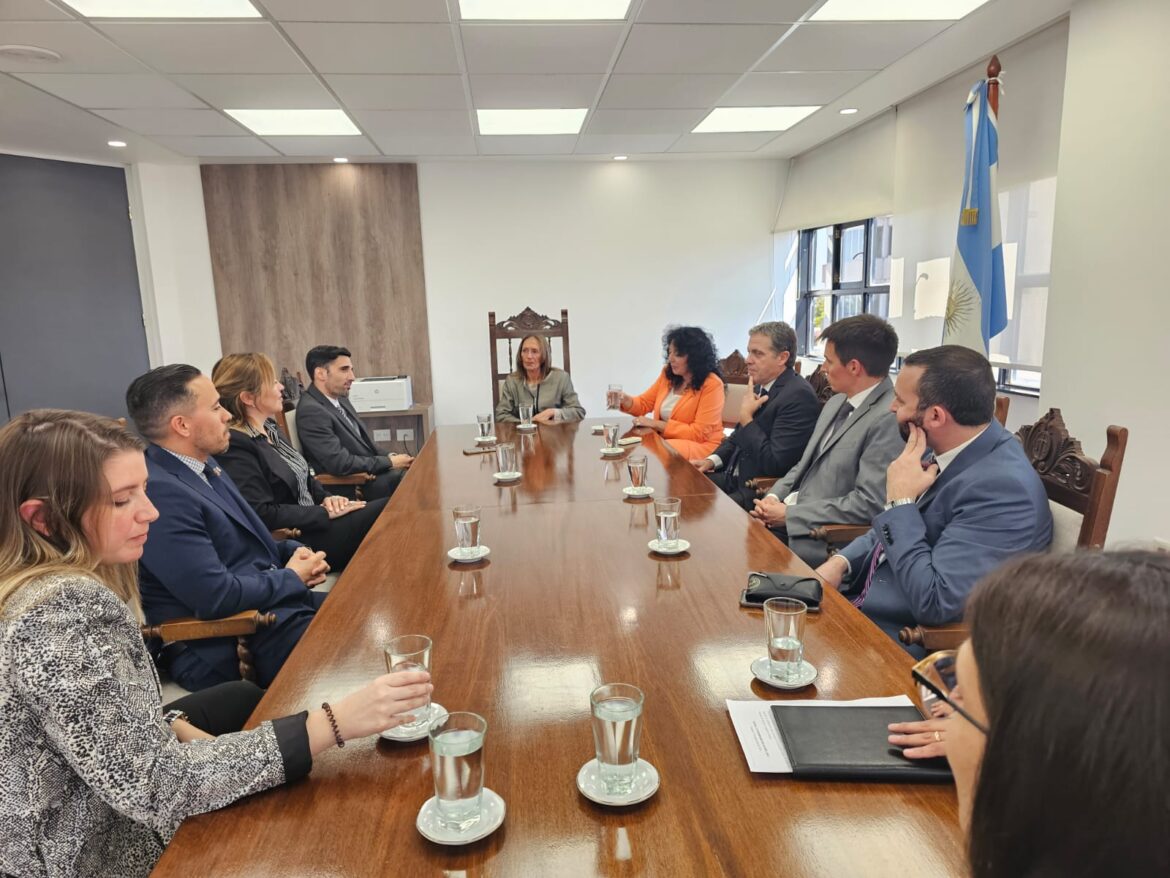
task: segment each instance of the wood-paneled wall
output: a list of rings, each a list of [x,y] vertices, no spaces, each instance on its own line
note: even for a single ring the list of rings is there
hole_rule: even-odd
[[[303,371],[306,351],[317,344],[339,344],[351,349],[358,376],[411,374],[415,401],[433,403],[421,231],[416,166],[412,164],[269,164],[265,165],[205,165],[201,170],[223,352],[264,351],[280,367]]]

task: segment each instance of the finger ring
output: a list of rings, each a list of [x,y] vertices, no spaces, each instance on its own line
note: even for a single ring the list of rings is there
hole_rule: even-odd
[[[942,739],[939,731],[935,730],[933,733],[936,742],[940,742],[941,744]]]

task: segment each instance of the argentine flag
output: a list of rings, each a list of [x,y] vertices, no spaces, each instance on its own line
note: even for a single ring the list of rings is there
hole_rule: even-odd
[[[998,120],[987,99],[988,81],[982,79],[969,93],[965,113],[965,174],[956,248],[944,321],[943,343],[961,345],[988,353],[990,339],[1003,331],[1007,324],[1007,309],[997,185],[998,147]]]

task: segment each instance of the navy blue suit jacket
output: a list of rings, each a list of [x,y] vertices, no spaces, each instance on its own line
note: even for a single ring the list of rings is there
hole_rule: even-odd
[[[260,684],[266,685],[285,658],[324,596],[310,591],[293,570],[283,567],[300,544],[293,541],[276,542],[224,471],[220,476],[235,502],[229,502],[169,452],[153,444],[146,451],[148,474],[147,494],[161,515],[152,525],[139,566],[143,609],[147,622],[153,624],[180,617],[214,619],[253,609],[277,614],[277,622],[253,636],[250,643]],[[176,680],[188,688],[199,688],[221,680],[239,679],[235,637],[186,642],[186,651],[194,653],[201,663],[199,672],[174,673]]]
[[[850,562],[854,587],[861,588],[876,548],[884,549],[885,558],[879,565],[862,611],[896,640],[899,628],[909,625],[938,625],[960,621],[969,592],[980,578],[1013,555],[1047,550],[1052,538],[1052,518],[1045,489],[1016,438],[993,420],[984,432],[959,453],[916,504],[901,505],[876,515],[871,531],[849,544],[841,553]]]

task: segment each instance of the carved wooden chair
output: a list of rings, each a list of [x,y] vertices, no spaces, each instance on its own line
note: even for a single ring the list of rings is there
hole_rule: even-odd
[[[818,364],[816,368],[807,380],[813,388],[822,407],[834,394],[823,368],[823,364]]]
[[[1070,435],[1059,409],[1052,408],[1034,424],[1022,427],[1016,434],[1045,488],[1054,520],[1052,551],[1093,550],[1104,548],[1128,438],[1128,428],[1111,425],[1106,429],[1106,448],[1099,462],[1085,454],[1079,441]],[[917,626],[902,629],[898,636],[903,643],[923,646],[929,651],[954,648],[967,637],[966,627],[960,623],[937,627]]]
[[[154,625],[141,625],[143,637],[160,639],[167,643],[233,636],[237,637],[237,654],[241,679],[255,682],[255,671],[251,654],[248,648],[246,638],[256,633],[259,628],[275,623],[276,615],[253,610],[239,613],[218,620],[201,620],[194,618],[180,618]]]
[[[738,416],[744,395],[748,392],[750,382],[745,359],[737,348],[729,355],[719,360],[720,368],[725,385],[725,403],[722,416],[725,435],[731,432],[738,422]],[[799,360],[795,360],[791,366],[798,376],[801,372],[801,364]]]
[[[355,499],[363,500],[362,487],[377,477],[371,473],[359,473],[347,475],[338,475],[315,473],[314,476],[321,485],[332,487],[353,487]],[[296,409],[278,413],[275,417],[278,426],[288,439],[294,448],[303,453],[296,427]]]
[[[559,338],[561,342],[562,367],[565,372],[571,372],[570,359],[568,309],[561,309],[561,319],[557,320],[536,312],[527,306],[518,314],[498,322],[494,311],[488,312],[489,335],[491,354],[493,409],[499,404],[500,390],[503,382],[513,370],[518,344],[529,335],[542,336],[549,340],[551,348],[552,339]],[[507,353],[501,372],[500,353],[501,341],[506,343]]]

